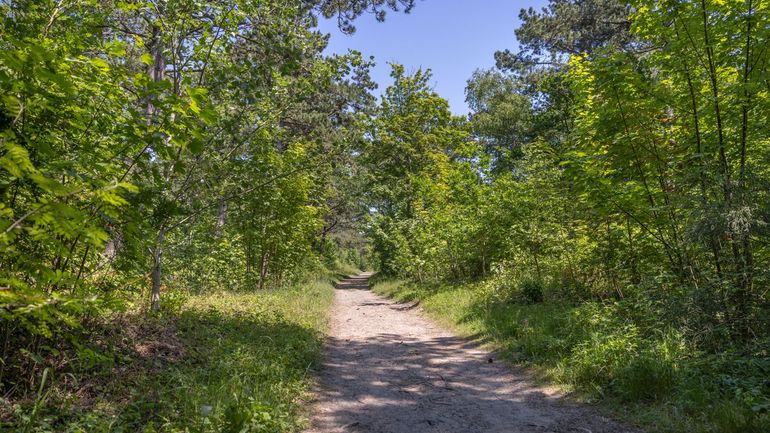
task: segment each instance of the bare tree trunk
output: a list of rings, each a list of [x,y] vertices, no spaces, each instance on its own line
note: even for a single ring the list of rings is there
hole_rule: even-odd
[[[739,203],[742,208],[747,207],[746,190],[746,159],[748,135],[748,117],[751,94],[748,87],[750,72],[751,35],[753,8],[752,0],[748,0],[748,10],[746,16],[746,30],[745,59],[743,67],[743,80],[744,96],[741,108],[740,161],[738,189]],[[742,316],[747,317],[753,283],[753,255],[751,245],[751,224],[750,226],[741,232],[741,245],[743,249],[739,266],[740,283],[739,306]]]
[[[218,239],[222,237],[224,228],[226,221],[227,212],[228,206],[226,199],[222,198],[219,203],[217,220],[215,233],[215,237]]]
[[[153,260],[153,264],[151,272],[151,311],[156,312],[160,310],[160,297],[161,293],[163,244],[165,237],[165,227],[161,224],[152,254]],[[157,25],[153,25],[151,43],[148,48],[153,58],[153,64],[148,72],[152,77],[154,82],[159,82],[164,79],[165,71],[165,62],[163,54],[162,31]],[[152,123],[155,110],[151,97],[147,102],[147,107],[148,123]]]
[[[151,311],[156,312],[160,310],[160,298],[161,292],[160,292],[162,277],[162,267],[163,247],[163,243],[165,239],[165,228],[162,226],[158,233],[155,248],[153,252],[152,284],[151,301]]]
[[[151,73],[154,82],[161,82],[165,77],[165,59],[163,54],[162,31],[158,26],[153,26],[152,31],[152,39],[151,54],[153,57],[153,63]]]
[[[261,258],[260,267],[260,275],[259,279],[258,288],[260,290],[264,289],[266,279],[268,274],[269,266],[270,255],[269,250],[265,249],[262,254]]]
[[[105,266],[112,264],[116,259],[119,251],[122,245],[122,233],[114,229],[110,235],[108,242],[105,245],[103,250],[101,254],[102,259],[96,268],[99,269]]]

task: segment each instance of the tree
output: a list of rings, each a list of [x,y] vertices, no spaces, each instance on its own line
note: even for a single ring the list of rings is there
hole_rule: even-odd
[[[467,248],[466,224],[473,220],[469,212],[475,202],[474,190],[480,186],[480,177],[470,164],[477,153],[462,119],[450,114],[447,102],[429,88],[430,72],[419,71],[407,76],[402,65],[393,65],[392,75],[394,83],[386,89],[371,126],[370,139],[360,153],[366,179],[365,203],[373,212],[368,222],[368,231],[373,240],[374,249],[380,258],[381,269],[387,273],[415,276],[420,279],[438,279],[478,272],[477,268],[470,270],[458,255],[473,255]]]
[[[83,321],[127,306],[141,292],[153,311],[161,310],[161,296],[165,290],[214,290],[223,281],[230,287],[276,287],[311,273],[322,257],[312,249],[325,222],[335,219],[336,175],[350,170],[352,144],[361,137],[359,118],[371,105],[369,65],[358,53],[328,57],[322,54],[327,39],[314,29],[318,13],[340,13],[346,26],[361,13],[411,7],[410,2],[358,2],[230,0],[221,2],[175,1],[98,2],[91,0],[68,1],[1,1],[0,59],[0,321],[6,340],[0,377],[3,389],[25,391],[24,378],[33,377],[39,365],[18,353],[63,345]]]
[[[485,152],[491,159],[491,172],[496,175],[511,172],[516,160],[522,156],[523,146],[533,140],[533,112],[531,100],[521,92],[519,81],[498,71],[491,70],[483,71],[478,70],[469,80],[466,89],[466,100],[472,112],[470,120],[476,137],[481,143]]]

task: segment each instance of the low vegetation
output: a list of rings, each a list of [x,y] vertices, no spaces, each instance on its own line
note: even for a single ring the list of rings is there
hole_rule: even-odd
[[[504,291],[485,283],[476,283],[430,286],[380,278],[374,284],[374,291],[402,302],[417,302],[429,316],[467,336],[489,343],[510,362],[533,367],[543,380],[561,385],[582,400],[595,401],[615,410],[616,414],[658,432],[766,432],[770,427],[770,385],[768,378],[770,363],[766,361],[768,346],[757,346],[754,353],[743,354],[734,351],[715,354],[706,353],[688,340],[683,332],[661,324],[653,305],[640,305],[643,300],[626,299],[620,302],[532,302],[527,286]]]
[[[46,358],[56,360],[59,365],[46,367],[34,385],[40,392],[10,406],[6,400],[2,408],[3,428],[20,432],[239,432],[246,431],[279,433],[298,431],[305,417],[303,402],[313,381],[312,374],[318,366],[328,310],[334,291],[329,280],[297,285],[293,287],[256,293],[222,291],[215,294],[179,295],[159,315],[147,316],[140,313],[125,313],[97,320],[79,336],[87,345],[61,349]]]

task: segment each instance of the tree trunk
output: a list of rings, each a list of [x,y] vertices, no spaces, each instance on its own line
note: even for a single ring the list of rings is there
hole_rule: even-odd
[[[151,272],[151,311],[156,312],[160,310],[160,292],[162,276],[162,266],[163,244],[165,236],[165,227],[161,225],[157,237],[153,252],[153,264]],[[153,63],[150,67],[148,71],[154,82],[159,82],[164,79],[165,69],[165,60],[163,54],[162,31],[159,26],[153,25],[151,31],[151,40],[148,46],[149,52],[153,59]],[[153,104],[153,98],[149,97],[147,101],[147,120],[148,124],[152,124],[155,113],[155,108]]]
[[[151,311],[156,312],[160,310],[160,292],[162,276],[163,243],[165,238],[165,228],[161,227],[159,231],[153,255],[152,281],[151,304]]]
[[[752,96],[748,88],[750,71],[751,36],[753,8],[753,0],[748,0],[748,10],[746,16],[746,30],[745,59],[743,67],[743,99],[741,108],[740,160],[738,190],[739,201],[742,211],[747,207],[746,186],[746,156],[747,150],[749,114],[749,106]],[[742,249],[741,259],[737,266],[740,277],[739,309],[743,318],[747,318],[753,283],[753,255],[751,245],[751,223],[742,233],[740,237]]]
[[[222,237],[227,214],[227,202],[224,198],[220,200],[218,210],[218,214],[215,233],[215,237],[218,239]]]
[[[704,212],[708,209],[709,201],[707,192],[706,179],[703,160],[703,147],[701,135],[700,118],[695,90],[688,64],[685,60],[683,64],[689,92],[691,107],[693,115],[693,123],[695,134],[696,149],[695,154],[698,169],[700,192],[700,200],[702,208]],[[723,276],[720,256],[719,243],[714,233],[709,233],[709,245],[712,255],[713,262],[717,277],[721,280]],[[679,38],[679,31],[677,27],[676,32]]]
[[[260,290],[264,289],[266,279],[268,274],[270,257],[269,250],[265,249],[262,254],[260,264],[260,274],[259,278],[258,289]]]

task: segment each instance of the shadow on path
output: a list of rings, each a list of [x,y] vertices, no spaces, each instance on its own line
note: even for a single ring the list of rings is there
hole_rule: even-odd
[[[357,276],[348,277],[345,279],[338,282],[335,287],[342,290],[349,289],[369,289],[368,283],[369,279],[374,273],[366,272],[368,273],[363,273]]]
[[[558,396],[535,386],[502,364],[489,361],[493,356],[473,342],[454,336],[421,317],[416,311],[405,311],[395,304],[368,291],[365,278],[357,278],[354,282],[343,284],[337,289],[333,315],[332,336],[328,337],[324,369],[311,432],[388,432],[396,433],[441,432],[583,432],[598,433],[631,432],[635,430],[598,415],[589,409],[560,402]]]

